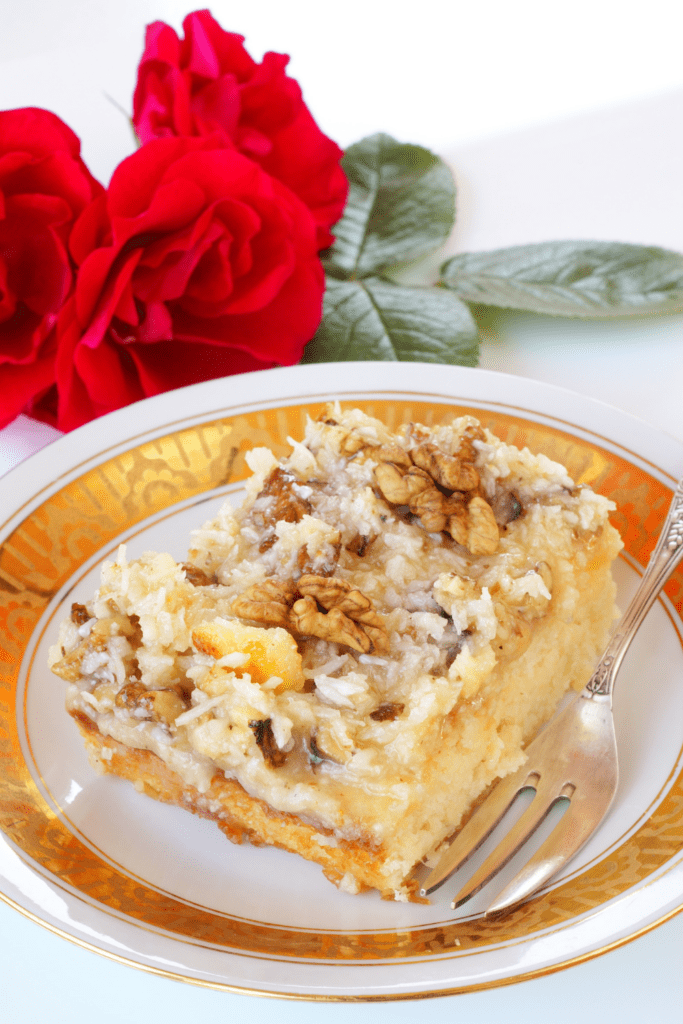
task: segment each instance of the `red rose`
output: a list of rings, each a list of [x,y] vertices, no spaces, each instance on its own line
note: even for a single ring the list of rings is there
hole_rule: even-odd
[[[185,36],[182,42],[172,28],[160,21],[148,26],[145,51],[140,62],[134,100],[133,122],[142,144],[159,137],[201,135],[221,131],[227,141],[288,187],[311,209],[318,229],[318,247],[322,250],[333,243],[329,228],[340,218],[346,201],[347,181],[339,163],[342,153],[335,143],[321,132],[302,99],[299,85],[285,74],[288,56],[268,52],[258,65],[243,47],[244,37],[224,31],[207,10],[188,15],[183,22]]]
[[[69,234],[76,217],[102,189],[80,159],[80,143],[76,135],[55,115],[45,110],[30,108],[0,112],[0,427],[5,426],[21,412],[30,410],[48,420],[50,400],[44,396],[54,383],[54,326],[60,309],[72,288],[73,274],[67,246]],[[32,408],[39,399],[45,408]]]
[[[59,427],[66,430],[130,402],[176,387],[238,372],[297,362],[321,319],[324,276],[317,254],[316,227],[309,209],[287,188],[218,137],[154,139],[120,164],[106,193],[84,211],[71,233],[71,253],[79,267],[75,292],[61,313],[58,326]]]

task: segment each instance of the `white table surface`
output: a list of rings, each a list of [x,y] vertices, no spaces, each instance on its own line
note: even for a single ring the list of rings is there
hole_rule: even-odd
[[[459,185],[458,220],[449,251],[477,250],[554,238],[601,238],[661,245],[682,251],[681,183],[683,174],[683,62],[679,59],[683,6],[672,0],[650,0],[646,10],[623,0],[576,0],[570,8],[529,0],[468,5],[427,0],[418,5],[346,0],[343,19],[312,0],[291,0],[286,4],[262,1],[238,12],[234,4],[214,3],[212,10],[226,28],[244,33],[254,57],[269,48],[293,54],[291,69],[322,126],[343,145],[377,129],[435,148],[452,163]],[[430,1001],[365,1005],[274,1001],[207,990],[148,975],[78,948],[0,903],[0,1020],[5,1024],[33,1021],[169,1022],[248,1015],[253,1021],[413,1021],[429,1015],[474,1024],[504,1019],[508,1024],[680,1020],[683,997],[683,914],[615,951],[559,973],[506,987]],[[128,108],[144,23],[159,17],[178,25],[188,9],[179,3],[124,0],[106,7],[77,0],[27,0],[4,10],[0,50],[0,107],[40,105],[55,110],[82,136],[85,159],[104,183],[118,161],[132,149],[125,120],[103,94]],[[480,365],[560,385],[608,402],[683,439],[683,315],[605,323],[564,321],[507,313],[486,329]],[[21,416],[0,433],[0,475],[59,435]]]

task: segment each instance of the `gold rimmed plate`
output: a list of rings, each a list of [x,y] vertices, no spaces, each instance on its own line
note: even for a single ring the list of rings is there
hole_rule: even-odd
[[[489,890],[456,913],[449,910],[449,885],[427,906],[384,902],[374,893],[351,897],[331,887],[318,867],[279,850],[231,846],[212,824],[150,800],[119,779],[98,777],[89,765],[75,727],[64,711],[64,684],[46,668],[46,653],[71,602],[86,599],[97,585],[100,563],[125,541],[132,556],[153,548],[184,558],[189,536],[228,497],[239,500],[246,472],[243,454],[254,445],[269,445],[280,455],[327,400],[358,405],[393,426],[410,419],[432,424],[471,411],[504,439],[565,462],[576,481],[588,483],[617,502],[614,520],[627,545],[616,570],[621,600],[626,599],[648,557],[683,465],[683,444],[606,405],[532,381],[484,371],[417,364],[362,363],[294,367],[214,381],[155,398],[93,422],[43,450],[4,478],[0,502],[0,895],[17,909],[73,941],[137,967],[199,984],[263,994],[326,999],[383,999],[448,994],[513,982],[565,967],[621,944],[670,917],[683,906],[683,569],[675,574],[627,656],[615,701],[623,780],[612,813],[575,862],[537,897],[497,922],[482,918]]]

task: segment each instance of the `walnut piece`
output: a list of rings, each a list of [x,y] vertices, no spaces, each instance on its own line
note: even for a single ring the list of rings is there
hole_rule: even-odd
[[[324,546],[323,550],[316,551],[312,554],[308,551],[308,547],[305,543],[299,550],[297,558],[297,567],[300,575],[310,573],[314,571],[323,576],[332,576],[336,569],[341,550],[341,534],[337,534],[339,539]],[[331,549],[329,556],[325,558],[325,548]]]
[[[516,494],[512,491],[504,489],[497,489],[495,494],[490,503],[496,520],[499,526],[504,528],[511,522],[518,518],[522,515],[524,510],[520,501]]]
[[[372,601],[346,581],[337,577],[306,573],[297,582],[269,580],[253,586],[233,601],[232,610],[235,615],[265,624],[282,626],[304,636],[312,636],[329,641],[343,644],[361,653],[384,652],[388,646],[388,637],[383,619],[375,610]]]
[[[255,522],[260,526],[272,529],[277,522],[283,521],[291,523],[299,523],[305,514],[311,514],[312,506],[310,502],[296,493],[293,486],[299,482],[293,474],[277,466],[269,475],[257,499],[269,497],[275,498],[265,511],[255,511],[253,514]],[[268,544],[270,540],[270,535],[264,539],[264,544]]]
[[[382,463],[389,463],[409,469],[413,464],[409,453],[399,445],[395,444],[385,445],[373,449],[371,453],[372,457]]]
[[[366,647],[364,639],[359,639],[360,647],[349,644],[347,640],[339,640],[366,654],[372,649],[381,652],[386,651],[388,644],[388,638],[383,619],[375,610],[372,601],[346,581],[336,577],[326,577],[314,575],[301,576],[297,585],[299,592],[306,598],[310,597],[327,610],[326,620],[335,612],[334,623],[343,626],[345,634],[356,637],[356,631],[350,626],[355,623],[370,642]],[[310,635],[321,636],[315,632]],[[325,636],[324,639],[336,639]]]
[[[351,431],[342,439],[339,447],[341,454],[349,457],[354,455],[367,446],[367,441],[357,433]]]
[[[368,446],[368,442],[357,432],[347,426],[342,426],[334,416],[334,407],[332,403],[327,403],[317,420],[327,426],[332,437],[334,445],[342,456],[352,457]]]
[[[232,612],[237,616],[259,622],[265,625],[287,627],[290,623],[290,608],[296,594],[296,588],[294,582],[268,579],[263,582],[252,586],[243,594],[234,599],[232,606]]]
[[[471,491],[479,486],[479,475],[472,461],[442,452],[432,443],[424,442],[411,451],[412,459],[415,465],[427,472],[434,481],[444,488],[451,491]]]
[[[142,708],[152,720],[171,725],[179,715],[187,709],[189,701],[179,688],[172,687],[155,690],[147,690],[140,682],[132,681],[123,686],[115,696],[115,705],[119,708],[131,711]]]
[[[152,719],[171,725],[180,714],[187,710],[187,704],[174,688],[165,688],[157,690],[150,690],[140,699],[139,706],[150,712]]]
[[[383,462],[378,465],[375,471],[375,476],[384,496],[392,503],[402,505],[409,505],[425,491],[434,491],[438,494],[432,478],[422,469],[412,466],[405,472],[404,467],[388,462]]]
[[[139,699],[148,691],[140,682],[132,681],[125,684],[118,692],[115,699],[116,706],[123,709],[130,710],[138,706]]]
[[[76,625],[79,626],[83,625],[90,620],[91,616],[85,605],[74,602],[71,607],[70,617],[72,622]]]
[[[404,482],[405,473],[395,464],[388,462],[379,463],[374,472],[375,478],[384,497],[392,504],[403,505],[408,503],[409,493],[407,486]]]
[[[493,512],[489,504],[481,497],[475,495],[470,501],[467,508],[468,515],[467,534],[467,541],[465,545],[472,554],[479,555],[491,554],[496,551],[499,540],[499,531]]]
[[[259,542],[259,553],[265,553],[276,544],[278,537],[275,527],[279,522],[298,523],[306,516],[313,512],[313,504],[299,493],[302,486],[308,489],[302,493],[309,493],[315,481],[304,484],[291,472],[277,466],[269,475],[257,497],[256,502],[266,498],[275,499],[266,503],[264,507],[252,509],[251,516],[256,527],[266,531]],[[319,551],[313,552],[309,551],[307,543],[303,544],[298,553],[299,571],[304,572],[314,570],[331,574],[335,571],[341,548],[341,537],[338,533],[338,544],[329,538]]]
[[[373,646],[371,639],[358,625],[337,609],[333,608],[326,613],[318,611],[317,604],[313,597],[303,597],[294,603],[291,614],[292,624],[297,632],[305,636],[314,636],[328,641],[341,643],[361,653],[369,653]]]
[[[364,557],[368,549],[376,539],[377,535],[370,536],[358,533],[344,546],[346,551],[359,557]]]
[[[455,493],[448,497],[434,486],[424,490],[413,499],[409,507],[420,519],[428,532],[436,533],[446,530],[450,531],[452,518],[460,519],[464,511],[463,497]],[[459,538],[452,534],[457,541]]]
[[[473,445],[474,435],[465,434],[455,456],[442,452],[434,443],[422,441],[408,452],[396,445],[373,450],[372,454],[379,459],[374,475],[382,495],[389,503],[399,507],[407,506],[410,513],[418,517],[426,530],[431,533],[448,532],[453,539],[475,555],[489,554],[497,550],[499,533],[495,515],[486,501],[477,491],[480,483],[474,460],[476,453]]]
[[[272,722],[270,718],[249,721],[249,726],[254,734],[256,743],[263,755],[265,761],[273,768],[278,768],[283,766],[287,756],[285,752],[280,750],[275,741],[272,729]]]
[[[379,706],[368,716],[373,720],[379,722],[395,720],[404,710],[405,703],[386,703]]]
[[[67,654],[52,666],[52,671],[67,682],[76,682],[81,676],[81,666],[86,655],[92,652],[105,650],[110,636],[110,620],[98,620],[94,625],[89,635],[72,651]]]
[[[215,576],[209,577],[205,571],[198,567],[190,563],[183,563],[179,566],[185,573],[187,581],[196,587],[208,586],[216,584],[217,580]]]

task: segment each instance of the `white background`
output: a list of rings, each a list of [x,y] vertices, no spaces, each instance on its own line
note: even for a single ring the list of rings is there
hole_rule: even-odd
[[[466,2],[429,0],[413,3],[349,0],[338,6],[312,0],[254,0],[247,6],[217,1],[211,10],[226,29],[243,33],[254,58],[269,49],[292,54],[290,67],[321,127],[343,146],[377,130],[434,148],[451,162],[459,185],[458,222],[448,250],[482,249],[554,238],[605,238],[659,245],[683,251],[681,188],[683,177],[683,5],[677,0],[576,0],[570,5],[533,0]],[[475,1024],[496,1021],[561,1024],[573,1022],[679,1020],[683,996],[681,970],[682,916],[615,952],[556,975],[505,988],[427,1002],[365,1006],[276,1002],[193,988],[143,974],[82,951],[0,904],[0,1019],[8,1024],[31,1021],[170,1022],[248,1015],[256,1021],[413,1021],[428,1015]],[[87,0],[26,0],[20,5],[4,0],[0,25],[0,108],[35,105],[55,110],[82,137],[84,159],[104,184],[119,160],[133,150],[132,134],[117,105],[129,111],[145,23],[160,17],[178,27],[189,9],[182,3],[122,0],[108,6]],[[507,314],[489,328],[482,349],[482,365],[559,384],[615,404],[683,438],[683,315],[600,324]],[[0,473],[55,434],[22,418],[0,433]]]

